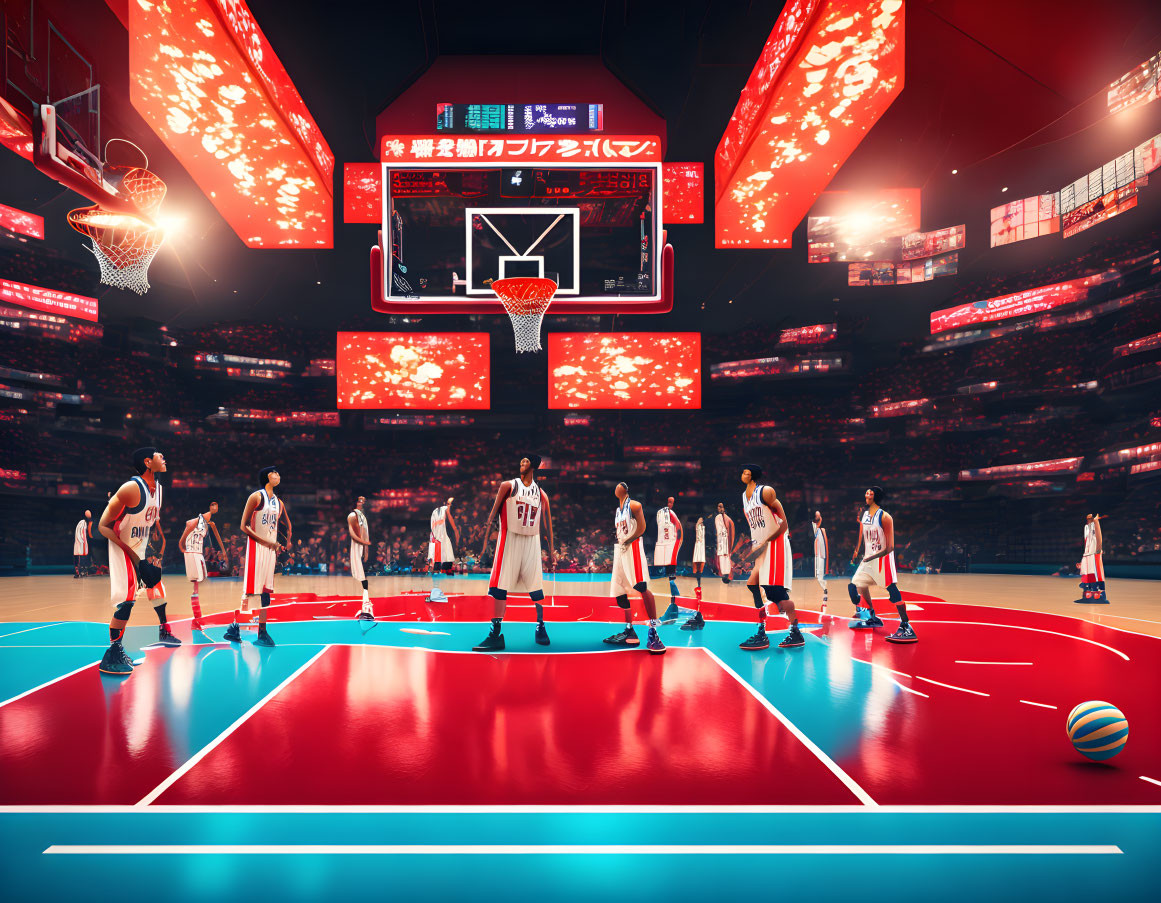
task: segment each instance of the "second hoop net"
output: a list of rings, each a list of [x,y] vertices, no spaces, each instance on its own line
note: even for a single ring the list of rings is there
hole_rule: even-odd
[[[492,288],[508,313],[514,329],[516,351],[542,351],[540,339],[542,321],[557,289],[557,283],[550,279],[539,277],[514,277],[493,281]]]

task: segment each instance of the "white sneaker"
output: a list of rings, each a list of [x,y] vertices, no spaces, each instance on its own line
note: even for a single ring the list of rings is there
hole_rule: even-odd
[[[440,603],[446,603],[448,599],[445,593],[440,588],[433,588],[427,598],[427,602]]]

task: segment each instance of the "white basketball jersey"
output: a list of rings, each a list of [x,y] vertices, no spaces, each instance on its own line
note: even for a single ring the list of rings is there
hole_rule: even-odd
[[[629,539],[635,531],[636,527],[636,520],[634,515],[630,509],[630,500],[627,496],[625,501],[617,510],[615,514],[615,533],[617,541],[622,543]]]
[[[762,499],[762,493],[765,487],[758,484],[749,498],[743,490],[743,507],[745,516],[750,529],[752,543],[756,545],[762,543],[772,535],[781,524],[781,519],[774,512]]]
[[[698,523],[695,527],[695,543],[704,547],[705,539],[705,528],[704,523]]]
[[[656,521],[658,534],[657,539],[657,544],[670,544],[676,542],[677,538],[677,526],[673,521],[673,517],[672,510],[666,506],[658,510],[656,517]]]
[[[541,492],[535,480],[527,486],[518,478],[513,480],[511,493],[505,501],[504,524],[508,532],[524,535],[539,535],[539,526],[542,503]]]
[[[84,544],[87,540],[87,528],[88,522],[82,518],[77,524],[75,528],[74,535],[75,541],[80,544]]]
[[[1096,530],[1095,522],[1084,526],[1084,555],[1089,556],[1094,555],[1097,549]]]
[[[355,509],[351,512],[356,515],[358,530],[362,539],[369,542],[368,522],[364,514],[361,510]]]
[[[430,543],[447,543],[448,539],[446,523],[446,514],[447,510],[446,506],[439,506],[433,510],[430,520]]]
[[[121,540],[143,558],[148,545],[151,528],[159,519],[162,496],[162,485],[157,481],[155,490],[151,492],[143,478],[139,476],[133,478],[140,490],[140,503],[134,508],[126,507],[114,526],[114,530]]]
[[[199,514],[196,525],[192,531],[188,534],[184,551],[190,553],[202,554],[204,549],[204,543],[208,530],[208,526],[203,515]]]
[[[270,542],[277,542],[277,530],[281,507],[281,503],[277,496],[270,494],[269,495],[264,488],[259,490],[261,501],[252,516],[251,529],[261,538]]]
[[[817,524],[813,524],[814,540],[814,553],[816,557],[826,557],[826,548],[825,535],[821,527]]]
[[[715,518],[716,543],[720,554],[727,554],[729,551],[729,531],[727,517],[719,513]]]
[[[884,511],[880,508],[872,515],[868,509],[864,511],[861,519],[864,547],[864,557],[881,552],[886,546],[886,537],[881,522]]]

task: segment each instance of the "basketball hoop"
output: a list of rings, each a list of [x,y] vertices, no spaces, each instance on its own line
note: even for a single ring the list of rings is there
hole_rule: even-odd
[[[499,298],[510,318],[514,329],[516,350],[520,352],[531,351],[541,351],[540,334],[543,317],[549,306],[557,289],[557,283],[550,279],[537,277],[514,277],[494,281],[491,286]]]

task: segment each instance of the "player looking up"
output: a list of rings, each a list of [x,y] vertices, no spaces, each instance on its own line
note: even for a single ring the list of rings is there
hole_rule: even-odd
[[[259,471],[259,489],[249,494],[239,528],[247,538],[242,593],[240,608],[235,610],[234,620],[223,635],[229,642],[241,642],[239,620],[244,613],[248,615],[251,596],[260,594],[259,624],[255,646],[275,646],[267,630],[266,623],[272,593],[277,554],[282,547],[278,542],[278,524],[284,516],[287,522],[287,542],[291,537],[291,525],[289,515],[283,502],[275,494],[275,490],[280,484],[280,473],[276,467],[268,466]]]

